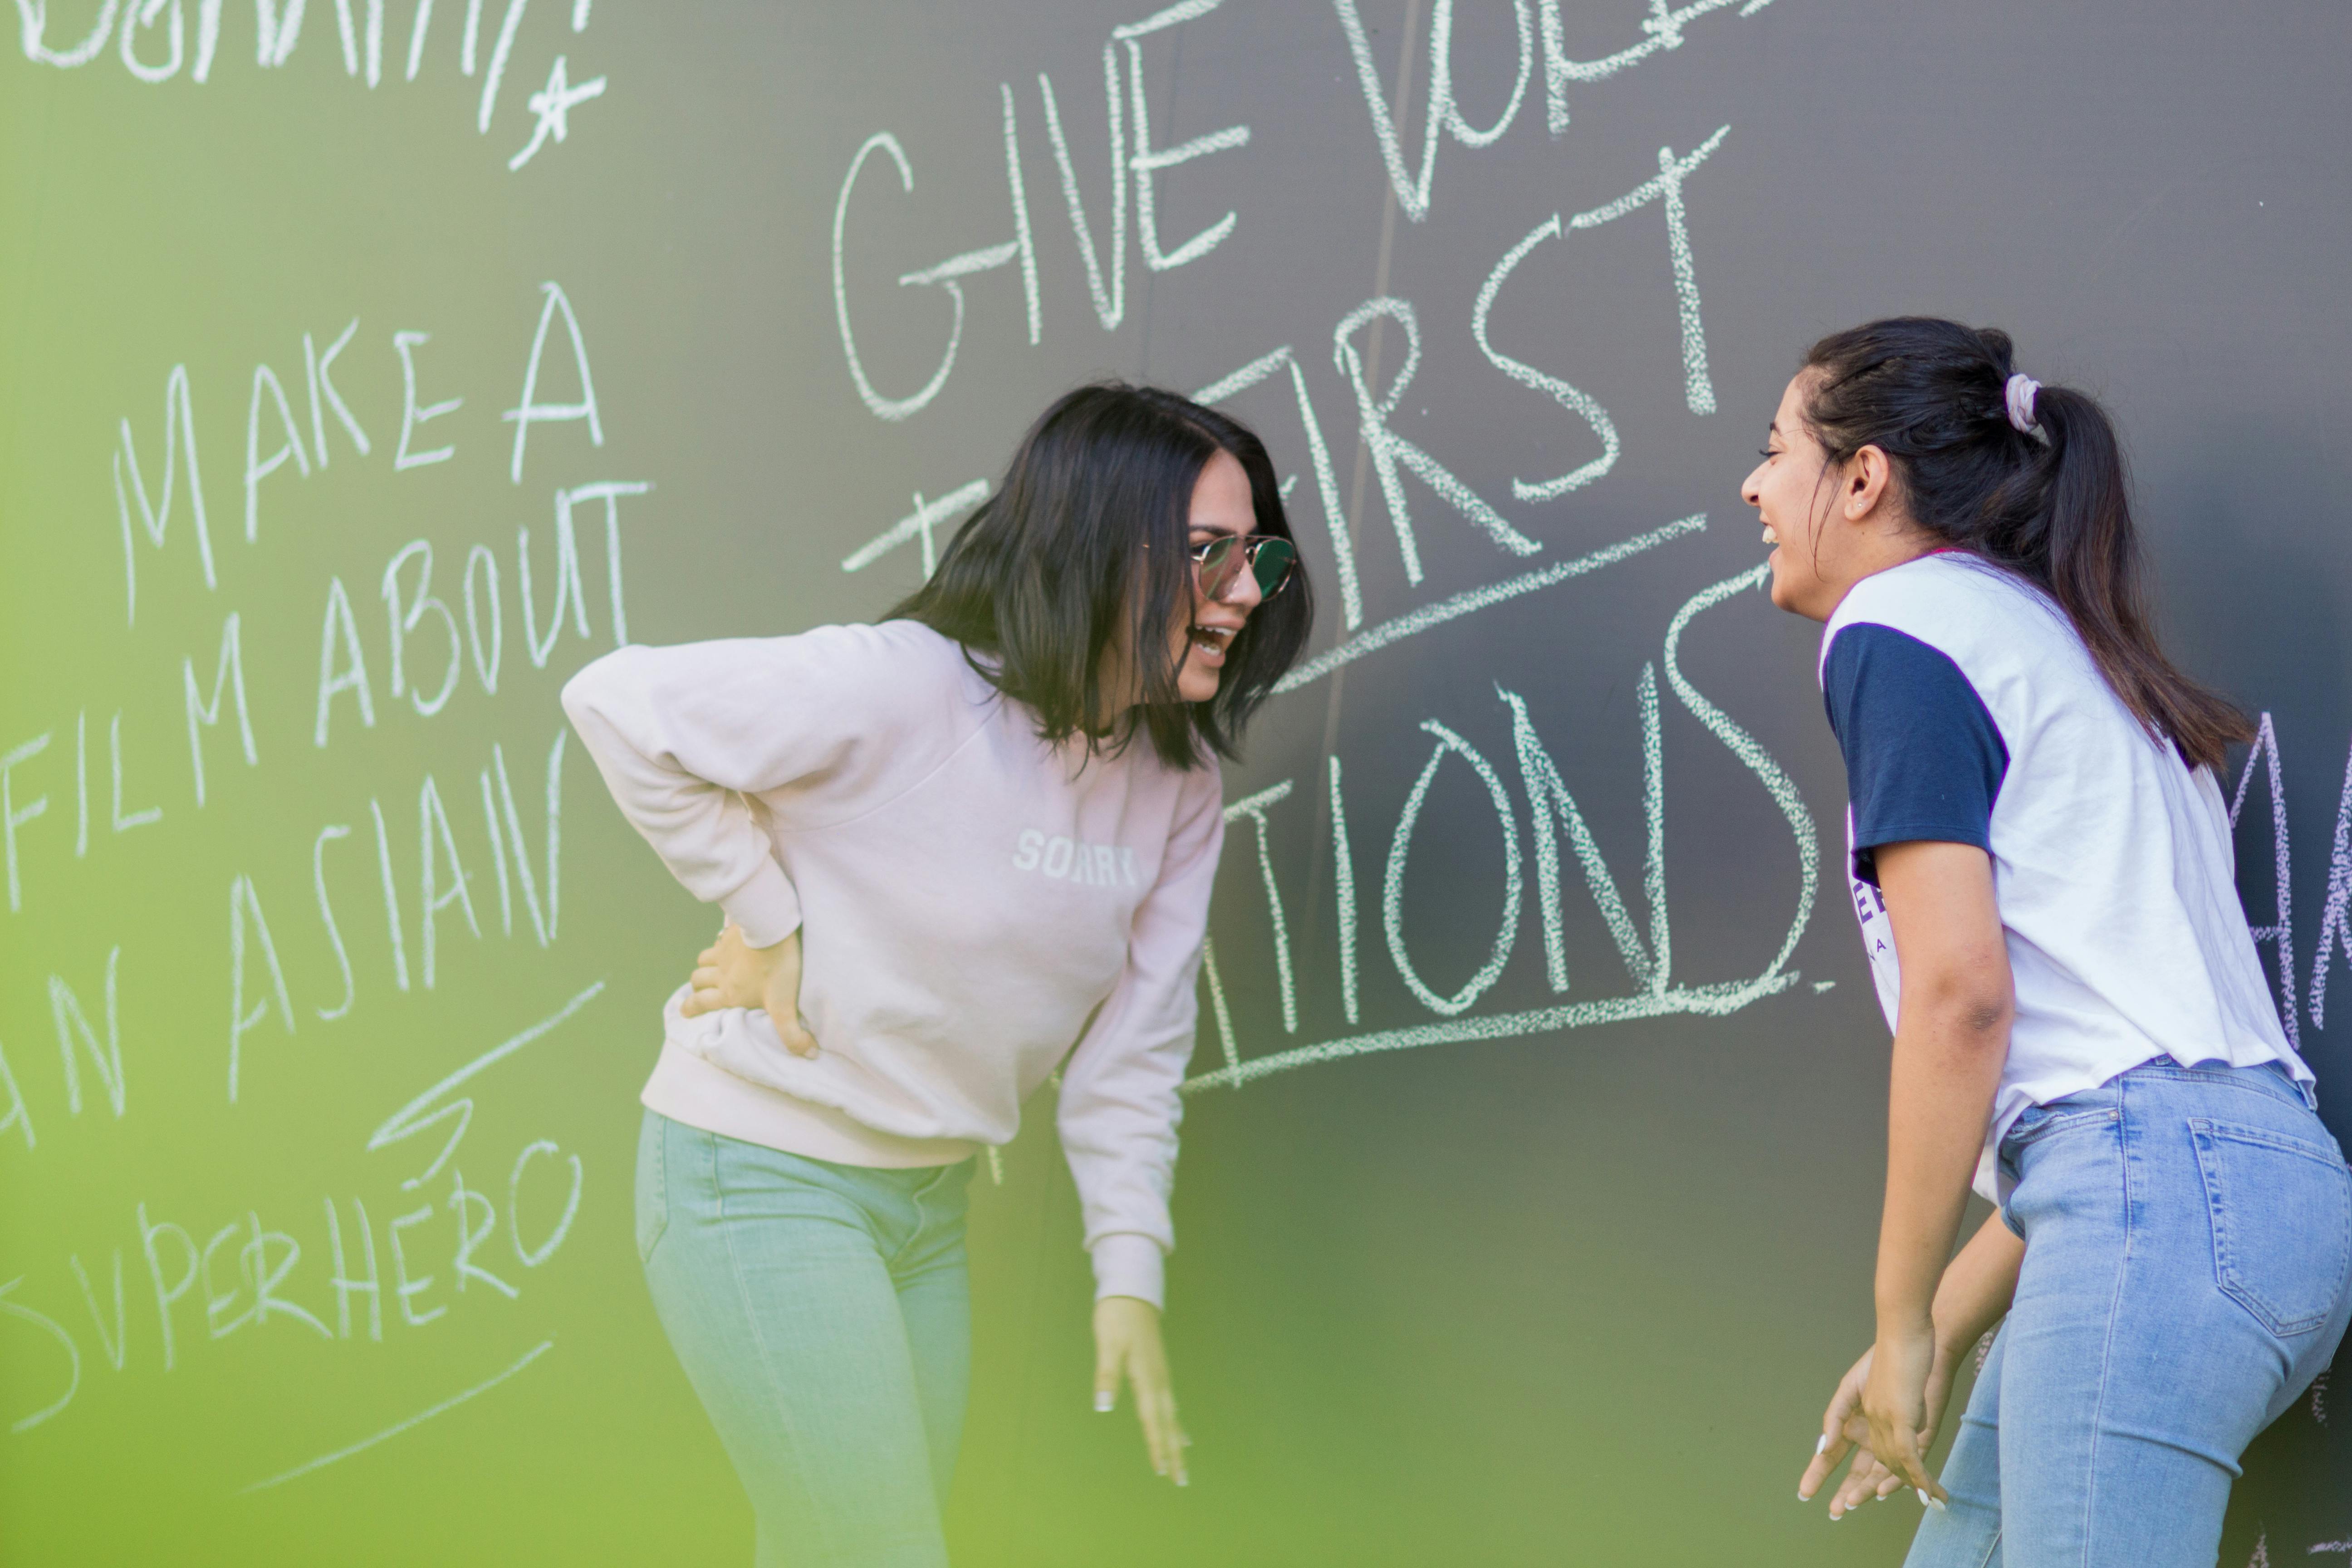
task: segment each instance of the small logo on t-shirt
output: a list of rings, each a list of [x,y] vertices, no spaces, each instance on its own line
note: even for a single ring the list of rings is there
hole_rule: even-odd
[[[1885,913],[1886,908],[1881,889],[1872,883],[1854,878],[1849,882],[1868,956],[1875,964],[1883,956],[1891,961],[1894,955],[1885,926],[1877,920]]]
[[[1092,843],[1058,835],[1048,837],[1034,828],[1021,832],[1013,865],[1017,870],[1036,872],[1049,878],[1096,886],[1140,886],[1134,853],[1130,847]]]

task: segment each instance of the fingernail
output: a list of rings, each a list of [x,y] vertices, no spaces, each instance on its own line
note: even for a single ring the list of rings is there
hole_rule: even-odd
[[[1928,1496],[1927,1500],[1927,1506],[1935,1511],[1941,1513],[1948,1511],[1947,1506],[1943,1500]]]
[[[1930,1504],[1931,1500],[1928,1493],[1923,1489],[1914,1489],[1922,1505],[1927,1506]]]
[[[1188,1486],[1188,1476],[1183,1470],[1180,1469],[1175,1476],[1175,1484],[1181,1488]]]
[[[1817,1456],[1825,1452],[1829,1443],[1828,1434],[1822,1434],[1817,1439],[1815,1452]]]
[[[1097,1413],[1111,1413],[1115,1406],[1115,1394],[1108,1391],[1097,1391],[1094,1397],[1094,1408]]]
[[[1810,1502],[1811,1495],[1801,1489],[1796,1494],[1801,1503]]]

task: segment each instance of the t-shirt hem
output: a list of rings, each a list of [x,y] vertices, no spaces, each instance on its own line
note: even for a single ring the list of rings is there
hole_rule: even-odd
[[[1857,826],[1853,847],[1857,851],[1873,849],[1904,842],[1928,841],[1963,844],[1990,851],[1989,835],[1981,826],[1948,822],[1913,821],[1881,825],[1866,830]]]
[[[1878,885],[1875,849],[1907,842],[1933,842],[1960,844],[1991,853],[1989,834],[1982,829],[1948,823],[1915,822],[1886,825],[1864,834],[1858,827],[1853,834],[1847,861],[1853,876],[1874,887]]]

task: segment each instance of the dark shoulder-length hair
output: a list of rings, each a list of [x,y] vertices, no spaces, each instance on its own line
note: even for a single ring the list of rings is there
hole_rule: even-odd
[[[1053,403],[1024,435],[996,492],[960,528],[928,583],[888,614],[924,624],[962,645],[972,666],[1002,693],[1028,706],[1047,742],[1084,736],[1091,749],[1113,754],[1143,733],[1160,760],[1178,769],[1200,765],[1208,754],[1232,758],[1247,721],[1302,651],[1313,618],[1312,597],[1303,567],[1281,592],[1256,608],[1227,651],[1216,698],[1190,705],[1180,698],[1167,630],[1176,616],[1192,616],[1193,567],[1188,552],[1191,502],[1202,471],[1219,451],[1238,460],[1251,486],[1255,533],[1291,538],[1275,470],[1260,439],[1236,420],[1167,390],[1108,382],[1079,387]],[[1143,702],[1125,717],[1114,712],[1102,683],[1107,654],[1123,634],[1134,654]]]
[[[1874,445],[1887,454],[1910,519],[1942,543],[1971,552],[2040,587],[2063,609],[2116,695],[2147,731],[2170,740],[2189,764],[2221,769],[2227,745],[2252,738],[2254,727],[2237,708],[2175,667],[2157,638],[2121,443],[2105,409],[2085,391],[2022,382],[2012,403],[2013,345],[2008,333],[1939,318],[1884,319],[1824,337],[1807,353],[1803,417],[1833,466]]]

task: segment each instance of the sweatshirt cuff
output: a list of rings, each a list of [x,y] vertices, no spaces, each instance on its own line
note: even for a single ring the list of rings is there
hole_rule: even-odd
[[[1104,1235],[1094,1243],[1091,1253],[1097,1286],[1096,1300],[1113,1295],[1139,1298],[1158,1308],[1164,1307],[1164,1254],[1156,1240],[1140,1233],[1125,1232]]]
[[[746,945],[757,949],[773,946],[792,934],[801,924],[801,910],[796,891],[778,863],[770,857],[748,881],[721,901],[726,916],[742,931]]]

